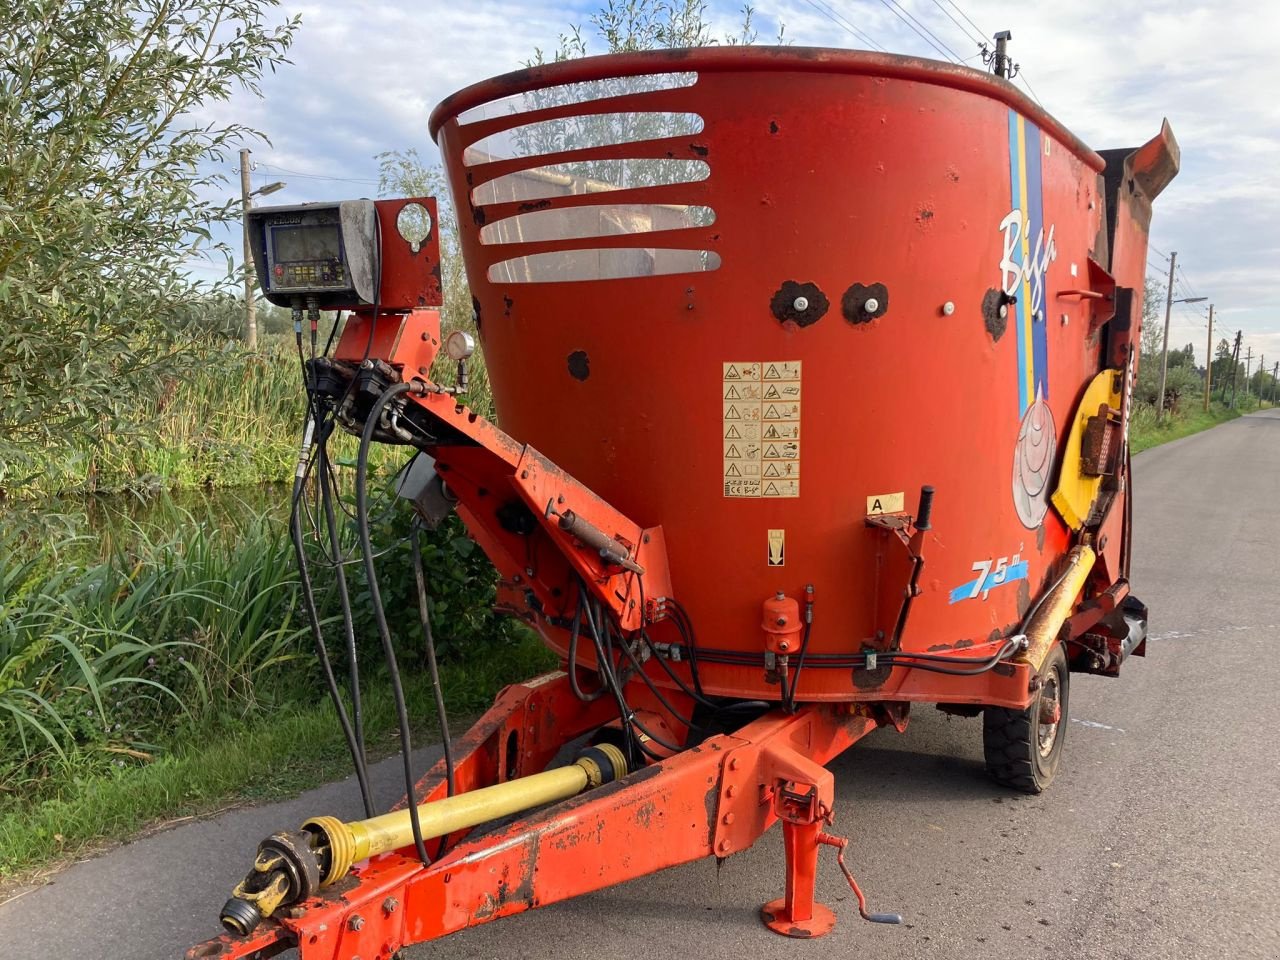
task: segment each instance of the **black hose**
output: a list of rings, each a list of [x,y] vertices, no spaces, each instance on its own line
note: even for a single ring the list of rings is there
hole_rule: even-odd
[[[589,693],[582,690],[577,677],[577,654],[581,631],[584,608],[586,602],[585,589],[579,580],[578,589],[578,601],[570,632],[567,668],[570,688],[576,698],[583,702],[593,702],[609,691],[607,683],[602,679],[599,688]]]
[[[794,714],[796,710],[796,694],[801,672],[805,664],[812,631],[812,619],[807,619],[805,625],[795,667],[788,690],[784,690],[784,707],[788,713]]]
[[[355,740],[358,746],[357,768],[362,772],[364,781],[368,781],[367,763],[357,647],[354,629],[354,622],[344,564],[339,562],[334,564],[338,596],[342,614],[348,666]],[[330,549],[334,557],[341,558],[339,531],[333,502],[327,450],[327,437],[322,432],[317,449],[320,490]],[[366,792],[363,798],[367,817],[373,817],[375,813],[371,797]]]
[[[368,457],[373,435],[383,411],[389,402],[412,389],[410,383],[398,383],[385,390],[372,405],[365,421],[358,450],[355,484],[358,532],[375,620],[390,675],[401,741],[401,749],[412,833],[417,854],[424,866],[430,863],[423,840],[416,796],[416,782],[413,776],[409,722],[402,684],[377,580],[370,535],[367,496]]]
[[[420,617],[425,643],[427,662],[435,705],[439,721],[445,763],[447,796],[452,797],[456,792],[453,749],[439,672],[435,643],[430,621],[425,578],[418,527],[415,521],[410,530],[410,538]]]
[[[364,809],[372,815],[373,806],[364,755],[363,734],[357,711],[357,727],[353,727],[342,700],[322,632],[307,561],[300,508],[311,469],[323,446],[318,444],[316,453],[308,457],[308,448],[316,435],[323,433],[323,415],[303,357],[301,328],[296,330],[296,342],[307,403],[303,442],[292,490],[289,528],[297,564],[305,614],[311,629],[318,659],[330,698],[333,704],[351,756]],[[358,712],[358,687],[355,687],[355,705]]]
[[[294,482],[293,503],[290,520],[290,531],[295,553],[303,599],[304,610],[310,626],[318,658],[330,697],[334,705],[343,734],[352,757],[361,797],[366,810],[373,810],[372,801],[362,755],[335,678],[324,640],[316,608],[313,589],[308,568],[302,532],[301,519],[297,506],[304,480],[304,472],[300,468]]]
[[[667,598],[667,604],[675,613],[674,621],[677,625],[677,629],[685,640],[689,656],[690,670],[694,690],[701,696],[703,692],[698,666],[698,645],[696,639],[696,634],[690,617],[683,605],[673,598]]]

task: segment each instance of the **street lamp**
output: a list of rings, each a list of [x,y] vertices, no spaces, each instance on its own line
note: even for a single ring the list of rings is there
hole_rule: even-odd
[[[265,196],[279,191],[288,185],[284,182],[277,181],[258,188],[250,193],[250,198],[260,196]]]
[[[244,294],[245,300],[246,330],[246,347],[251,350],[256,349],[257,341],[256,308],[254,293],[254,276],[253,261],[248,223],[248,213],[252,206],[252,198],[256,196],[265,196],[283,189],[287,184],[278,181],[267,184],[255,190],[251,190],[250,173],[250,151],[243,148],[240,152],[240,171],[242,194]]]

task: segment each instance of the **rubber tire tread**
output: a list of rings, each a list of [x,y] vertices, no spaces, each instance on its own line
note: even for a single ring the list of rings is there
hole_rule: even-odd
[[[983,739],[985,764],[989,775],[1001,785],[1030,794],[1040,794],[1048,787],[1057,771],[1066,734],[1068,694],[1063,690],[1063,713],[1054,752],[1051,756],[1052,767],[1046,776],[1038,767],[1038,748],[1035,742],[1037,725],[1032,719],[1039,709],[1039,698],[1028,708],[1022,711],[997,707],[985,707],[983,718]],[[1051,670],[1058,659],[1063,663],[1062,681],[1065,685],[1069,674],[1065,667],[1065,652],[1059,644],[1045,663],[1045,671]]]

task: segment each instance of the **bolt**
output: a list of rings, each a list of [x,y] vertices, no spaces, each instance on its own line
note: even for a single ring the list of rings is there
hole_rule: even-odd
[[[429,371],[427,367],[421,366],[418,369],[419,374],[423,375],[427,375]]]
[[[785,640],[779,642],[778,646],[780,651],[785,651],[789,649],[789,643]]]
[[[358,914],[351,917],[348,922],[349,929],[354,932],[359,930],[364,926],[365,920]]]
[[[522,470],[521,475],[521,479],[527,479],[528,477],[528,471],[526,470]]]
[[[730,845],[727,840],[721,840],[718,846],[719,852],[723,854],[728,852]]]
[[[736,796],[738,792],[738,788],[734,785],[730,785],[726,790],[726,795],[728,798],[732,798]]]
[[[734,757],[729,760],[728,766],[731,771],[735,771],[739,769],[740,763],[739,759],[736,757]]]
[[[950,316],[954,314],[955,310],[954,302],[948,301],[942,305],[942,313],[946,316]]]
[[[875,313],[879,308],[879,303],[877,298],[868,298],[864,304],[864,310],[868,313]]]
[[[534,569],[531,567],[525,567],[525,575],[531,578],[534,577]]]
[[[1069,316],[1066,312],[1061,315],[1061,322],[1063,326],[1067,326],[1069,322]]]
[[[1001,305],[998,311],[998,315],[1002,318],[1007,317],[1008,309],[1006,305]]]
[[[723,817],[723,823],[726,825],[730,825],[734,822],[735,818],[734,814],[731,812],[726,812]]]
[[[784,626],[787,622],[786,617],[778,617],[776,620],[776,625],[780,626]]]
[[[796,311],[801,312],[805,311],[809,305],[809,300],[803,296],[798,296],[793,301],[793,307]]]
[[[394,913],[398,906],[398,900],[393,897],[387,897],[384,901],[382,906],[384,911],[387,915]]]
[[[651,535],[646,533],[643,537],[643,543],[648,544],[651,540]]]

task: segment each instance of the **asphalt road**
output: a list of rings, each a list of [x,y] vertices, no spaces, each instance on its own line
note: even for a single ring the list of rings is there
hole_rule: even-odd
[[[1269,410],[1136,457],[1134,589],[1153,611],[1149,656],[1129,663],[1120,680],[1075,676],[1064,764],[1051,791],[1035,798],[1011,794],[988,782],[982,772],[980,723],[918,709],[907,735],[878,731],[835,762],[839,832],[854,838],[851,862],[874,909],[901,911],[905,927],[861,923],[832,857],[823,855],[818,892],[840,917],[835,933],[819,941],[786,941],[761,928],[757,907],[782,893],[781,835],[776,829],[749,851],[718,865],[710,860],[638,880],[614,889],[474,929],[406,953],[411,960],[688,956],[694,960],[863,956],[881,958],[1280,958],[1280,660],[1276,653],[1280,592],[1276,587],[1280,546],[1280,414]],[[0,908],[0,960],[177,957],[188,944],[216,933],[216,912],[262,836],[319,811],[357,815],[351,783],[331,784],[288,803],[236,811],[154,835],[59,873],[53,882]],[[399,793],[395,759],[376,772],[383,797]]]

